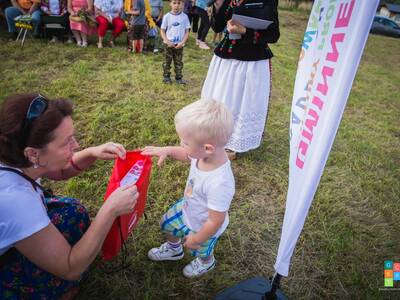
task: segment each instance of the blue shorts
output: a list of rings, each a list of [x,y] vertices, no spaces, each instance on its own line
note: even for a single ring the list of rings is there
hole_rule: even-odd
[[[161,223],[161,229],[163,232],[179,238],[183,238],[190,233],[196,233],[190,229],[183,223],[182,207],[185,199],[179,199],[174,205],[170,207],[168,211],[163,215]],[[214,249],[218,238],[216,237],[212,237],[201,244],[199,249],[190,251],[193,256],[204,258],[208,257],[213,254]]]

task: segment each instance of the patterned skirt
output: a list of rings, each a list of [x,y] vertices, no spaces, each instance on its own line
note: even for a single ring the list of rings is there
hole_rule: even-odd
[[[49,273],[41,269],[31,262],[17,251],[14,252],[4,265],[0,266],[0,299],[4,300],[13,299],[31,299],[33,300],[58,299],[72,288],[78,285],[79,281],[67,281]],[[48,214],[51,221],[64,236],[71,246],[78,242],[89,226],[90,220],[87,212],[84,206],[79,203],[76,199],[70,198],[46,198],[46,202],[48,209]]]
[[[270,80],[271,76],[270,67],[270,60],[250,61],[242,61],[234,59],[224,59],[214,55],[210,64],[208,71],[207,76],[203,85],[201,96],[202,100],[215,100],[224,103],[232,112],[234,119],[234,131],[228,143],[225,148],[237,152],[245,152],[259,147],[261,143],[264,131],[267,116],[270,91]]]

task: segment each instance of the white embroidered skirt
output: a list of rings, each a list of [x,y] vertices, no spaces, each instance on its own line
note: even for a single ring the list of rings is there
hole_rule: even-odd
[[[210,64],[207,75],[202,89],[201,98],[204,100],[212,99],[223,102],[230,109],[234,117],[234,131],[226,148],[236,152],[244,152],[259,147],[261,143],[267,115],[270,92],[270,60],[252,61],[242,61],[231,59],[223,59],[214,55]]]

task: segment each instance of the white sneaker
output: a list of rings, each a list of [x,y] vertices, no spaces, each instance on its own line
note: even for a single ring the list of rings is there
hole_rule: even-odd
[[[83,48],[87,48],[88,46],[88,42],[86,42],[82,41],[81,47]]]
[[[77,47],[82,47],[82,41],[77,41],[76,45],[77,43]]]
[[[198,45],[200,49],[208,50],[211,48],[204,42],[200,41]]]
[[[184,256],[183,248],[181,244],[179,248],[175,249],[169,246],[168,242],[163,243],[159,248],[153,248],[149,250],[148,255],[149,259],[153,260],[154,261],[163,261],[168,260],[173,261],[182,259]]]
[[[50,43],[54,43],[58,42],[58,38],[55,36],[54,35],[50,41]]]
[[[202,41],[196,38],[196,45],[199,46],[199,45],[201,42]]]
[[[214,257],[213,258],[209,263],[204,264],[198,256],[196,259],[192,260],[190,264],[186,265],[183,270],[183,275],[188,278],[192,278],[199,277],[210,271],[215,268],[216,261]]]

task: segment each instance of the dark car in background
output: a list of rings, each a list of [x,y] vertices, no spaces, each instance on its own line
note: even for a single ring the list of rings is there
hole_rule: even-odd
[[[400,38],[400,27],[397,23],[390,19],[385,17],[379,16],[375,16],[371,28],[370,32],[376,34],[380,34],[388,36]]]

